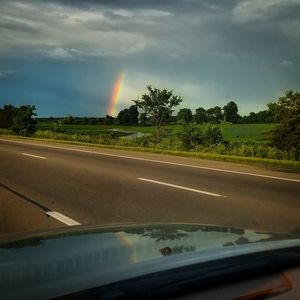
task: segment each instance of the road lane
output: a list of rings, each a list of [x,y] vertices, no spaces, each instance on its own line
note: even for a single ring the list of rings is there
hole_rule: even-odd
[[[166,186],[170,187],[187,191],[194,192],[198,193],[212,196],[217,197],[227,197],[222,195],[206,191],[195,189],[194,189],[187,187],[176,185],[169,183],[159,181],[145,178],[138,178],[138,180],[144,181],[152,183]]]
[[[62,223],[52,218],[47,217],[43,210],[36,206],[35,206],[12,193],[0,186],[0,235],[7,234],[30,231],[43,230],[48,230],[51,228],[58,228],[64,226]]]
[[[27,153],[20,153],[23,155],[35,158],[42,159],[48,159],[46,157],[35,155]]]
[[[57,211],[83,224],[135,221],[140,222],[160,221],[167,222],[194,222],[236,226],[267,230],[290,231],[295,230],[300,219],[299,190],[300,184],[295,181],[283,181],[265,177],[247,176],[237,173],[220,172],[208,169],[190,168],[174,164],[164,164],[141,160],[130,160],[124,157],[106,156],[89,153],[77,152],[34,145],[17,144],[1,141],[0,164],[0,181],[29,196],[52,210]],[[139,181],[140,177],[211,192],[228,196],[218,201],[207,195],[199,195],[176,189],[170,189],[163,186],[146,186]],[[29,159],[19,154],[24,152],[49,158],[47,160]],[[294,179],[298,179],[294,173]]]

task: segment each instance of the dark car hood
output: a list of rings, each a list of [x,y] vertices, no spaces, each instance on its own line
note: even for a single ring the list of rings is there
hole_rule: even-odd
[[[53,297],[98,285],[102,285],[153,272],[202,260],[216,259],[228,255],[233,255],[237,253],[246,253],[254,247],[287,247],[296,243],[300,244],[299,236],[288,234],[264,233],[248,230],[208,225],[188,224],[169,224],[131,225],[127,224],[101,227],[74,227],[68,230],[64,229],[42,234],[38,233],[23,237],[15,236],[5,241],[0,241],[0,289],[2,294],[10,298],[30,299],[34,293],[40,299]]]

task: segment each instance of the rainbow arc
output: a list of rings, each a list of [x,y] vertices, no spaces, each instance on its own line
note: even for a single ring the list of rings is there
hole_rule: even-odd
[[[121,71],[118,75],[116,81],[114,85],[112,94],[108,107],[107,111],[107,115],[114,116],[116,115],[117,111],[118,103],[120,99],[120,95],[122,90],[124,79],[124,72]]]

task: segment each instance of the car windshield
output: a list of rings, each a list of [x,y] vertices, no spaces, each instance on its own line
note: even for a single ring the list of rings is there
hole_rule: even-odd
[[[208,261],[214,258],[299,246],[300,230],[300,60],[300,2],[296,0],[232,0],[228,1],[190,0],[141,1],[1,0],[0,7],[0,275],[28,272],[34,264],[58,266],[52,261],[73,261],[68,266],[78,266],[75,257],[99,257],[112,267],[119,259],[132,264],[157,262],[159,269],[172,257],[186,257],[180,263],[194,262],[191,257]],[[0,276],[0,287],[9,285]]]

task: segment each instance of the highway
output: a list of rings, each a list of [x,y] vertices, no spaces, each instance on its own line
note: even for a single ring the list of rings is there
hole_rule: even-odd
[[[96,224],[135,222],[143,223],[156,222],[180,222],[224,225],[258,230],[280,232],[300,232],[300,174],[245,165],[205,160],[100,148],[40,142],[27,140],[0,138],[0,234],[25,231],[42,230],[57,227]]]

